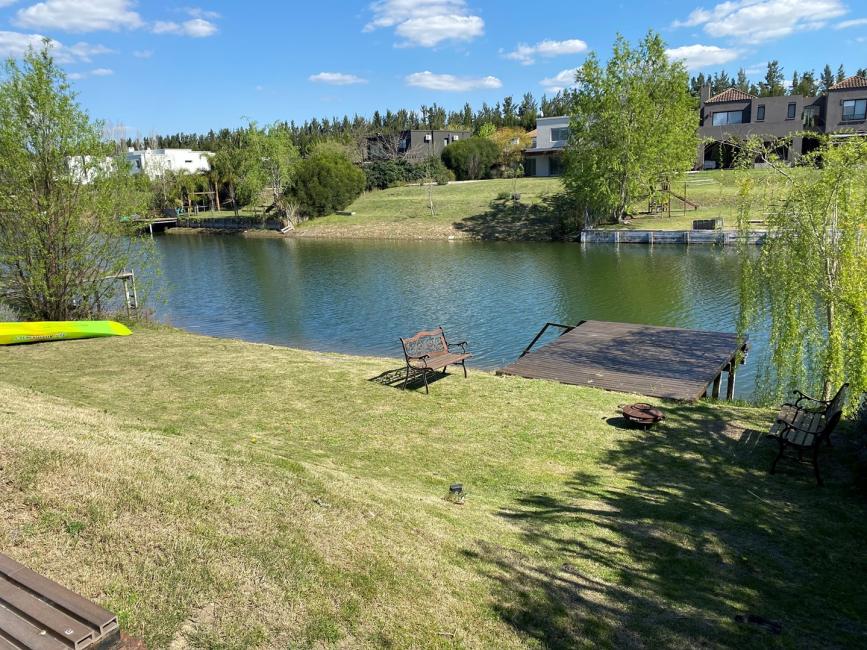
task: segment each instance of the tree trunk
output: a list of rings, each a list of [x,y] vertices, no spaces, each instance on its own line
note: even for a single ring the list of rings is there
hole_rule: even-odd
[[[235,194],[235,188],[233,183],[230,183],[229,187],[230,193],[230,197],[232,201],[233,208],[236,219],[239,217],[239,210],[236,199]]]
[[[217,210],[218,212],[221,211],[220,198],[219,190],[219,186],[215,181],[214,186],[214,190],[216,202]]]
[[[835,324],[835,309],[833,303],[829,303],[826,309],[827,329],[830,341],[829,357],[825,373],[825,378],[821,400],[830,400],[832,393],[831,372],[834,365],[833,355],[835,354],[833,338],[832,334]]]

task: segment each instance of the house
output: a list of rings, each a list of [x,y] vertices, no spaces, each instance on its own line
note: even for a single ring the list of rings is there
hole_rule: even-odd
[[[449,144],[472,137],[472,131],[466,130],[446,130],[405,130],[397,133],[387,134],[378,134],[367,139],[367,149],[365,153],[365,160],[391,159],[403,157],[414,162],[420,162],[433,156],[438,157]]]
[[[533,138],[531,147],[525,150],[524,169],[524,175],[544,177],[561,175],[563,171],[563,153],[569,140],[569,116],[559,116],[555,117],[541,117],[537,119],[537,129],[529,134]]]
[[[175,172],[183,171],[193,174],[210,171],[209,157],[214,154],[207,152],[194,151],[189,149],[147,149],[138,151],[130,148],[126,156],[134,174],[144,173],[151,179],[158,178],[168,171]]]
[[[696,165],[697,169],[727,168],[732,166],[735,152],[728,140],[733,138],[744,139],[755,136],[764,137],[770,142],[778,138],[793,136],[790,145],[782,147],[777,152],[781,159],[794,163],[802,155],[816,147],[816,140],[808,136],[796,135],[805,132],[824,133],[839,137],[862,134],[867,135],[867,83],[864,77],[854,76],[837,83],[824,95],[817,97],[794,95],[771,97],[757,97],[733,87],[711,97],[708,86],[703,86],[701,93],[699,134],[701,138]]]

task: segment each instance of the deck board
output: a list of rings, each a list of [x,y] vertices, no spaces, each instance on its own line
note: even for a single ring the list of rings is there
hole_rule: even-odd
[[[499,370],[499,374],[551,380],[574,385],[592,386],[604,389],[656,397],[690,401],[699,399],[736,354],[740,345],[736,334],[601,321],[586,321],[560,337]]]

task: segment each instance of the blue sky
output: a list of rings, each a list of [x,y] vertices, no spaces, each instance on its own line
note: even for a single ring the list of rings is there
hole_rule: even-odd
[[[664,36],[674,56],[685,59],[692,72],[745,67],[754,79],[760,77],[768,59],[779,58],[786,72],[844,63],[850,73],[867,65],[867,0],[735,0],[723,3],[689,0],[600,2],[553,0],[542,3],[506,0],[378,0],[373,2],[253,0],[190,0],[196,4],[149,0],[0,0],[0,56],[17,56],[42,35],[54,40],[56,55],[73,78],[83,105],[96,117],[127,126],[130,136],[240,126],[248,119],[264,123],[357,113],[370,114],[375,108],[415,108],[426,102],[457,109],[467,100],[475,106],[531,90],[537,97],[568,84],[570,73],[592,49],[605,56],[617,31],[634,41],[653,28]]]

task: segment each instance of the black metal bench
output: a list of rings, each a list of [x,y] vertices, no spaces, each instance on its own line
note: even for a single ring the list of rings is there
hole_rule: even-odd
[[[422,331],[409,338],[399,338],[402,344],[406,362],[406,377],[402,387],[406,389],[410,376],[413,371],[419,372],[423,375],[426,393],[429,393],[428,380],[428,372],[440,368],[445,373],[449,365],[461,365],[466,379],[467,375],[465,361],[472,356],[466,349],[467,341],[450,344],[446,340],[442,326],[434,330]],[[459,353],[455,348],[460,348]]]
[[[803,457],[805,451],[811,452],[815,476],[818,484],[823,485],[818,464],[818,455],[822,442],[831,447],[830,437],[840,420],[847,397],[849,385],[844,383],[832,400],[816,399],[796,390],[797,400],[793,403],[784,403],[768,435],[779,443],[779,451],[770,468],[770,473],[774,474],[778,461],[782,458],[787,447],[791,447],[797,450],[799,459]]]

